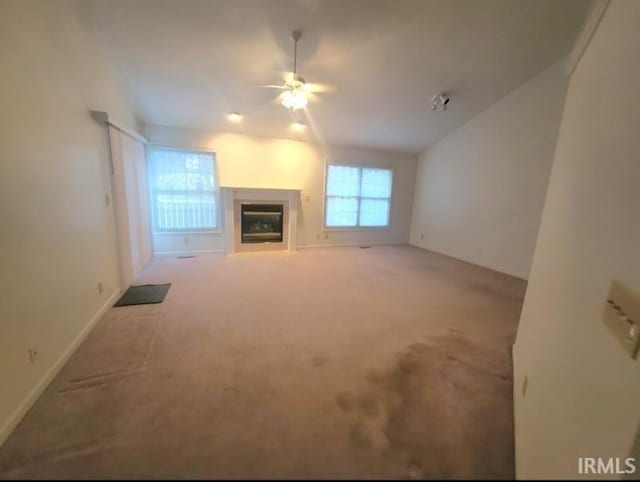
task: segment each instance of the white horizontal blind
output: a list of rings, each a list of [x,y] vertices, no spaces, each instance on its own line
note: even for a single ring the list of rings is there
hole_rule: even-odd
[[[198,231],[215,230],[218,226],[218,195],[213,153],[182,150],[154,146],[149,148],[149,174],[154,231],[161,232]]]
[[[389,225],[389,216],[392,185],[392,171],[388,169],[368,168],[364,167],[337,165],[329,165],[327,169],[326,196],[325,210],[326,214],[325,223],[327,227],[385,227]]]
[[[327,172],[326,201],[326,226],[339,227],[357,226],[359,206],[360,184],[360,176],[361,172],[359,168],[347,166],[330,165]]]

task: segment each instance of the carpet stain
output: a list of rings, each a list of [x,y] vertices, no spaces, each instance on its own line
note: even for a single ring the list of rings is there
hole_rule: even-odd
[[[359,448],[372,448],[371,437],[367,428],[362,421],[357,421],[352,427],[350,431],[350,437],[351,443],[355,446]]]
[[[315,367],[318,368],[324,366],[328,361],[329,360],[325,357],[320,355],[316,355],[318,356],[314,356],[311,360],[311,364]]]
[[[366,380],[370,383],[376,385],[380,385],[380,384],[384,383],[385,377],[384,373],[381,372],[376,370],[370,370],[366,375]]]
[[[376,418],[381,412],[380,408],[379,401],[371,395],[367,394],[360,394],[357,399],[357,404],[363,415],[368,418]]]
[[[410,479],[424,479],[424,474],[422,466],[422,462],[420,460],[413,457],[409,457],[407,464],[407,474]]]
[[[387,370],[369,371],[366,376],[368,387],[361,393],[341,392],[335,399],[344,411],[352,413],[354,418],[349,434],[350,443],[357,449],[380,450],[383,457],[403,455],[407,459],[406,473],[397,476],[413,478],[449,477],[512,478],[514,474],[504,468],[513,466],[512,418],[510,361],[505,353],[492,351],[463,337],[461,333],[453,331],[444,336],[430,339],[431,343],[414,343],[397,353]]]
[[[355,400],[354,395],[348,391],[344,391],[337,394],[336,399],[337,404],[343,411],[347,412],[352,410],[355,404]]]
[[[523,298],[509,295],[524,289],[526,283],[412,247],[379,246],[374,249],[328,248],[301,251],[295,256],[275,253],[248,257],[205,255],[192,259],[154,258],[144,270],[142,282],[172,281],[172,294],[161,304],[109,309],[0,449],[0,479],[223,479],[333,479],[513,478],[511,351]],[[483,292],[468,286],[468,280],[496,287]]]
[[[379,451],[386,451],[389,447],[389,441],[383,429],[382,420],[374,420],[365,418],[361,418],[351,427],[350,434],[350,440],[352,445],[357,448],[368,449],[375,449]]]

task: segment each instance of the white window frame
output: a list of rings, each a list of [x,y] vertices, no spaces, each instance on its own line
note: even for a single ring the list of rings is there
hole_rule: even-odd
[[[151,217],[152,235],[160,236],[165,235],[204,234],[221,234],[224,223],[222,217],[221,195],[217,157],[216,152],[210,149],[200,148],[186,147],[174,145],[169,145],[161,143],[148,143],[146,148],[147,178],[149,179],[149,172],[150,168],[149,163],[150,151],[154,149],[160,149],[169,150],[187,153],[208,154],[212,156],[214,175],[214,197],[216,205],[216,228],[193,229],[157,230],[155,220],[155,208],[153,186],[149,180],[149,202]]]
[[[322,217],[323,215],[322,226],[322,232],[339,231],[379,231],[391,229],[393,222],[392,223],[393,200],[395,173],[395,168],[387,166],[339,162],[325,162],[324,177],[323,208]],[[375,169],[391,171],[391,194],[389,198],[389,213],[387,225],[383,226],[327,226],[326,221],[327,197],[327,193],[328,171],[330,166],[352,167],[360,169],[360,177],[362,169]],[[360,218],[360,201],[358,204],[358,223]],[[362,198],[358,196],[359,201]]]

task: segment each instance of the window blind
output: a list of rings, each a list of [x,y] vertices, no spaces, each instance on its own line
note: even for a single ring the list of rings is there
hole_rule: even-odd
[[[155,232],[203,231],[218,229],[218,194],[213,153],[182,150],[152,146],[149,150],[148,162],[153,224]]]
[[[325,210],[325,226],[330,227],[387,227],[389,223],[393,172],[389,169],[384,169],[343,165],[328,165],[327,170]]]

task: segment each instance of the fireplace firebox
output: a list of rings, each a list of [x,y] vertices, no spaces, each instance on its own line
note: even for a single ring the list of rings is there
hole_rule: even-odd
[[[243,203],[241,206],[241,243],[258,243],[283,242],[283,204],[247,204]]]

